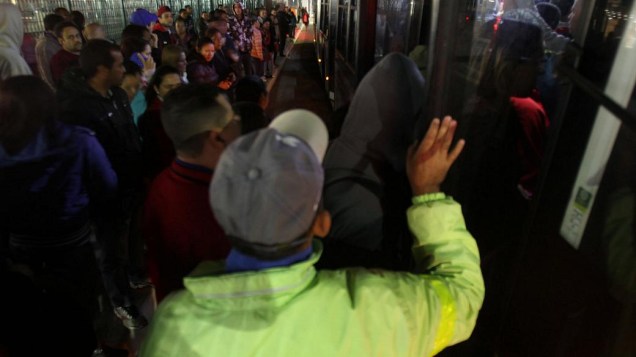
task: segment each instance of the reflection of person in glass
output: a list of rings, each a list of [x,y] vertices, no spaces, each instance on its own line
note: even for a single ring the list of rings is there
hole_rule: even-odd
[[[412,244],[412,236],[408,230],[408,225],[403,213],[408,206],[410,194],[407,189],[405,155],[410,145],[427,122],[425,116],[425,83],[415,63],[402,54],[392,53],[385,57],[365,75],[354,95],[339,136],[331,145],[325,157],[324,206],[332,213],[333,221],[329,238],[325,240],[325,252],[320,263],[323,267],[334,268],[345,266],[359,266],[395,269],[408,269],[411,262],[409,256]]]
[[[607,188],[606,196],[599,190],[599,198],[604,197],[599,202],[599,206],[595,208],[601,217],[601,245],[605,258],[606,273],[609,281],[609,292],[621,305],[621,309],[617,314],[613,329],[618,331],[610,356],[636,355],[636,344],[633,343],[634,339],[636,315],[636,159],[634,149],[636,145],[636,135],[624,126],[618,135],[611,159],[608,163],[601,190]]]
[[[460,196],[465,195],[467,200],[466,213],[468,223],[476,229],[475,235],[492,239],[507,237],[519,231],[527,208],[536,188],[542,158],[545,137],[549,121],[534,89],[543,57],[542,30],[535,25],[507,20],[501,22],[496,30],[491,33],[492,40],[482,63],[474,107],[468,117],[469,143],[461,174],[462,179]]]
[[[611,283],[611,291],[619,300],[636,302],[636,238],[635,234],[636,228],[635,211],[636,205],[636,170],[635,159],[633,150],[636,139],[633,133],[629,139],[628,130],[624,128],[618,138],[613,157],[608,166],[608,174],[603,184],[612,187],[611,192],[607,195],[602,236],[607,256],[607,268]]]
[[[570,39],[556,32],[541,16],[535,4],[536,1],[532,0],[506,0],[503,5],[503,20],[512,20],[534,25],[540,29],[541,29],[544,45],[547,50],[557,53],[562,53]]]

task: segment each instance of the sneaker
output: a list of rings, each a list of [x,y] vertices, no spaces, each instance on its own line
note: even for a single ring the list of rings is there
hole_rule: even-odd
[[[148,322],[144,316],[140,314],[136,307],[133,305],[128,306],[119,306],[114,308],[114,312],[117,317],[121,320],[123,325],[127,328],[132,330],[136,329],[140,329],[147,326]]]
[[[130,287],[134,289],[141,289],[150,287],[154,287],[150,280],[146,279],[143,279],[139,280],[130,280],[129,283]]]
[[[92,356],[93,357],[128,357],[129,353],[128,350],[111,348],[106,346],[102,347],[100,347],[94,350]]]

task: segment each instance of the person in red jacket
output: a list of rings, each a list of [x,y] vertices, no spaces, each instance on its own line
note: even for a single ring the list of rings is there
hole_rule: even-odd
[[[149,275],[155,287],[158,302],[171,292],[183,288],[182,279],[203,260],[224,259],[229,252],[231,245],[215,218],[210,207],[208,189],[212,174],[222,152],[240,134],[240,126],[228,101],[215,86],[208,84],[193,84],[174,89],[164,100],[161,118],[166,133],[173,142],[177,156],[170,166],[160,173],[150,187],[145,204],[142,227],[147,246]]]
[[[171,35],[172,35],[173,16],[171,10],[168,6],[161,6],[158,10],[157,15],[158,21],[152,28],[152,33],[156,35],[158,39],[157,45],[160,52],[163,48],[163,47],[169,44],[175,44],[172,39]]]
[[[55,27],[55,32],[59,42],[62,47],[51,59],[50,66],[52,77],[55,85],[59,84],[65,71],[70,68],[79,66],[79,61],[80,53],[83,44],[81,35],[78,27],[72,22],[66,21],[59,24]]]

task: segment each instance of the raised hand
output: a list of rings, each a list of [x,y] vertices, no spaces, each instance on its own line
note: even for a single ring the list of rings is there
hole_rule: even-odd
[[[156,64],[154,60],[151,55],[146,56],[148,57],[142,55],[141,53],[137,53],[137,57],[141,62],[143,65],[142,71],[145,78],[149,80],[154,74],[156,69]]]
[[[225,81],[221,81],[218,85],[218,89],[219,88],[223,90],[228,90],[231,86],[232,84],[233,83],[228,80],[223,80]]]
[[[449,169],[461,152],[465,144],[465,140],[459,140],[455,147],[451,151],[451,146],[457,125],[457,122],[447,115],[441,122],[438,118],[433,119],[425,136],[418,146],[416,142],[409,149],[407,155],[407,174],[411,187],[413,195],[420,195],[428,193],[440,192],[440,185],[444,180]]]
[[[151,37],[150,41],[149,41],[152,48],[158,48],[158,36],[156,33],[152,33],[152,29],[150,29],[151,33]]]

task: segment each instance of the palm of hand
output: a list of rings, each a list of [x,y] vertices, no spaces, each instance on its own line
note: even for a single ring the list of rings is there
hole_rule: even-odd
[[[414,195],[419,195],[428,193],[439,192],[441,183],[443,182],[450,168],[461,152],[465,144],[465,140],[460,140],[451,151],[451,146],[457,125],[457,122],[447,115],[441,122],[437,117],[432,121],[426,134],[419,145],[413,144],[409,149],[407,155],[407,174]]]

